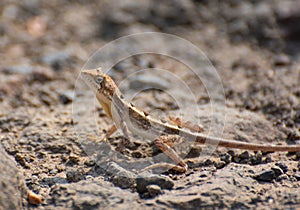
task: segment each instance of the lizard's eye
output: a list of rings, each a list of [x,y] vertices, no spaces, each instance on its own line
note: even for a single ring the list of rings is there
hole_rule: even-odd
[[[103,80],[103,77],[99,76],[95,78],[95,82],[98,84],[101,84]]]

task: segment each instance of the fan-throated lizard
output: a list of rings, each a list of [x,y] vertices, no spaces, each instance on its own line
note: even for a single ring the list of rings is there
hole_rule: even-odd
[[[191,129],[190,130],[186,129],[180,125],[166,122],[153,117],[147,113],[137,108],[133,105],[125,100],[117,86],[110,76],[104,73],[100,68],[89,70],[83,70],[81,74],[84,80],[96,94],[96,97],[108,117],[114,121],[114,125],[108,130],[105,137],[107,138],[113,134],[118,128],[120,128],[126,139],[129,140],[129,132],[147,139],[154,140],[154,144],[175,162],[177,165],[172,165],[174,170],[181,172],[185,172],[188,168],[186,163],[184,161],[172,148],[173,145],[184,140],[194,141],[197,144],[207,144],[216,145],[224,147],[258,151],[266,151],[273,152],[278,151],[295,152],[300,151],[300,145],[268,145],[249,143],[209,136]],[[125,140],[119,142],[118,147],[122,149],[125,145]]]

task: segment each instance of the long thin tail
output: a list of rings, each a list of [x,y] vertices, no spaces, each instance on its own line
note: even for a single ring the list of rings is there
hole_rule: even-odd
[[[216,145],[229,148],[233,148],[249,150],[260,151],[267,151],[272,152],[281,151],[292,152],[296,152],[300,151],[300,145],[269,145],[257,144],[242,142],[234,140],[229,140],[216,137],[211,137],[207,136],[200,134],[202,135],[197,136],[196,139],[196,143],[201,144],[209,144]]]

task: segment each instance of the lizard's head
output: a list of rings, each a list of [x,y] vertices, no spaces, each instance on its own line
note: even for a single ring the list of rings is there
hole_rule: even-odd
[[[98,100],[100,100],[103,102],[107,103],[111,102],[112,98],[114,94],[118,93],[118,89],[115,83],[111,78],[111,77],[104,73],[101,69],[102,68],[96,68],[98,69],[84,70],[81,73],[81,74],[84,80],[89,86],[97,95]]]

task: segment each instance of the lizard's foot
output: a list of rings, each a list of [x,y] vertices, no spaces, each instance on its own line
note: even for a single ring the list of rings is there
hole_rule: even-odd
[[[172,169],[177,172],[181,173],[185,173],[186,172],[188,168],[186,164],[184,165],[186,166],[182,166],[168,163],[158,163],[151,165],[147,167],[146,167],[139,172],[142,172],[155,169],[158,168],[166,168],[166,170],[168,170]]]
[[[169,167],[179,172],[184,172],[186,171],[188,167],[184,161],[171,147],[175,144],[181,142],[182,139],[183,138],[177,135],[163,135],[154,140],[154,144],[168,156],[176,163],[176,165],[172,164],[168,164]],[[163,166],[163,163],[157,165],[159,167]]]

